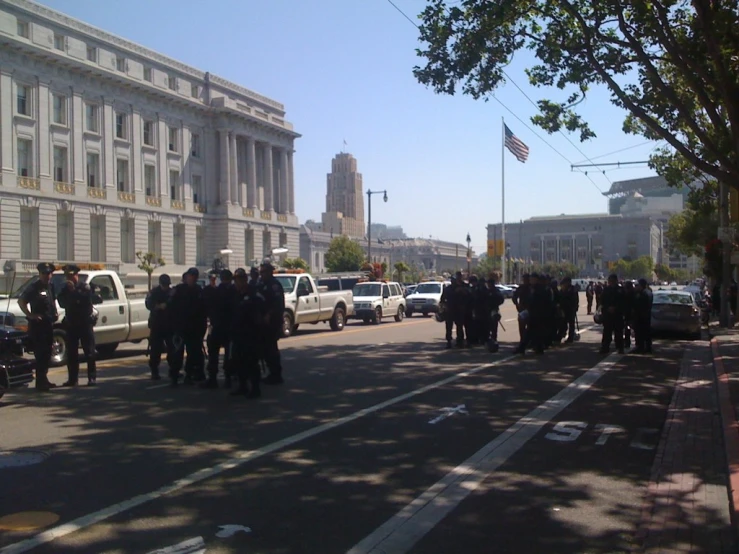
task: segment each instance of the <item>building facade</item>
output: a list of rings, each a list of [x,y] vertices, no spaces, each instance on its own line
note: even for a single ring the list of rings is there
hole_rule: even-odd
[[[362,238],[366,233],[364,218],[363,190],[362,175],[358,172],[356,159],[350,153],[339,153],[332,159],[332,171],[327,176],[326,211],[322,215],[322,231]]]
[[[219,256],[230,267],[251,264],[282,245],[295,255],[299,247],[299,227],[294,208],[293,143],[299,136],[288,121],[282,104],[211,74],[193,68],[27,0],[0,0],[0,259],[7,270],[33,271],[38,260],[103,263],[127,276],[138,274],[136,252],[154,252],[165,260],[167,272],[177,275],[193,264],[206,270]]]

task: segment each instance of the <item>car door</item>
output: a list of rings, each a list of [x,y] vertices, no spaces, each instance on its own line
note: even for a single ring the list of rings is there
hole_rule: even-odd
[[[309,278],[305,276],[299,278],[295,291],[297,295],[295,319],[295,323],[312,323],[318,321],[320,310],[318,294]]]
[[[128,334],[128,324],[129,318],[128,305],[125,299],[121,299],[113,278],[109,275],[97,275],[91,279],[89,283],[94,292],[101,297],[103,302],[94,306],[99,312],[98,320],[94,328],[96,341],[100,344],[126,341]]]
[[[397,313],[399,308],[402,297],[402,292],[399,285],[395,283],[390,283],[391,305],[391,309],[393,314]]]

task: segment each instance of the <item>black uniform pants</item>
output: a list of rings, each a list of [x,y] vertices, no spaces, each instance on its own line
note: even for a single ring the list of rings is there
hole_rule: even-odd
[[[575,322],[576,318],[576,313],[573,311],[565,311],[563,316],[560,322],[560,339],[564,339],[565,336],[567,336],[567,342],[573,342],[575,337],[576,330],[576,326]]]
[[[278,343],[280,331],[274,332],[274,331],[265,338],[262,355],[270,376],[278,377],[282,377],[282,371],[281,358]]]
[[[229,369],[238,376],[240,390],[246,390],[248,383],[252,389],[259,386],[261,379],[261,369],[259,363],[264,354],[259,348],[257,344],[250,341],[242,341],[238,343],[232,343],[229,349]]]
[[[176,340],[173,337],[173,343],[169,358],[170,368],[170,377],[174,379],[178,378],[184,362],[184,371],[186,376],[192,379],[198,377],[197,373],[202,370],[204,361],[203,356],[203,345],[202,336],[198,334],[190,335],[181,336],[181,344],[175,345]],[[185,362],[185,352],[187,357]]]
[[[548,326],[547,326],[549,318],[543,317],[533,317],[529,316],[529,320],[526,327],[526,331],[522,339],[519,349],[523,354],[528,347],[532,347],[535,351],[540,353],[543,352],[547,338]]]
[[[490,338],[491,326],[491,318],[489,314],[481,313],[480,312],[474,322],[474,326],[477,338],[477,342],[482,345],[486,344]],[[497,324],[496,326],[496,337],[497,335]]]
[[[618,350],[622,350],[624,347],[624,321],[622,316],[618,315],[610,315],[603,314],[603,330],[601,347],[603,351],[610,349],[611,342],[615,339],[615,345]]]
[[[632,333],[632,323],[627,319],[625,319],[624,324],[624,333],[623,331],[624,339],[624,343],[626,347],[629,347],[631,343]]]
[[[77,383],[79,376],[79,349],[81,346],[86,358],[88,379],[96,379],[96,356],[94,332],[92,324],[74,324],[70,322],[66,327],[68,379],[72,383]]]
[[[638,349],[643,350],[650,353],[652,349],[651,324],[651,319],[650,314],[646,316],[636,317],[634,321],[634,326],[635,344]]]
[[[586,295],[587,305],[587,314],[589,315],[592,313],[593,297],[592,295]]]
[[[213,328],[206,339],[208,358],[207,370],[210,378],[215,379],[218,373],[219,365],[219,358],[221,347],[224,351],[224,358],[223,367],[225,377],[231,377],[230,360],[230,353],[231,343],[227,331],[219,328]]]
[[[171,366],[170,354],[172,350],[171,339],[171,333],[165,329],[160,329],[155,327],[150,329],[149,342],[149,366],[152,374],[158,374],[159,366],[161,362],[162,353],[166,355],[168,364]]]
[[[459,346],[463,346],[465,338],[464,321],[464,316],[456,316],[447,312],[445,322],[446,332],[445,337],[447,342],[451,344],[452,338],[452,330],[456,325],[456,341]]]
[[[31,320],[29,323],[29,335],[33,349],[36,366],[36,386],[44,385],[48,383],[48,372],[52,355],[53,339],[53,324],[47,320]]]

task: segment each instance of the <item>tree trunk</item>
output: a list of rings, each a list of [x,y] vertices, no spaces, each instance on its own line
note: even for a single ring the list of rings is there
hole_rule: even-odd
[[[731,250],[733,241],[728,237],[723,237],[721,278],[720,311],[720,323],[721,327],[729,328],[733,326],[733,320],[731,310],[731,291],[732,277]],[[719,186],[719,215],[720,227],[726,228],[730,226],[729,209],[729,186],[722,182]]]

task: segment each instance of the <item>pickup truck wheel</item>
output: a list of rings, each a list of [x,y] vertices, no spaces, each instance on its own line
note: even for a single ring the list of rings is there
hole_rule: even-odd
[[[396,322],[399,322],[403,321],[405,313],[402,306],[398,308],[398,311],[394,318]]]
[[[119,345],[119,343],[110,343],[108,344],[96,345],[96,350],[99,355],[103,357],[109,357],[115,352]]]
[[[284,312],[283,317],[283,323],[282,334],[283,338],[291,337],[295,329],[293,321],[293,316],[288,312]]]
[[[66,332],[62,329],[56,329],[53,331],[52,346],[52,353],[50,366],[57,367],[66,365],[67,359],[67,347]]]
[[[409,318],[412,317],[413,313],[412,311],[406,311],[405,314],[405,316]]]
[[[373,317],[372,320],[375,325],[379,325],[381,323],[382,319],[382,308],[378,306],[378,307],[375,308],[375,312]]]
[[[2,398],[7,391],[9,387],[9,380],[8,375],[6,371],[0,371],[0,398]]]
[[[334,311],[333,315],[330,321],[330,328],[334,331],[340,331],[344,329],[345,323],[345,315],[343,309],[337,306]]]

